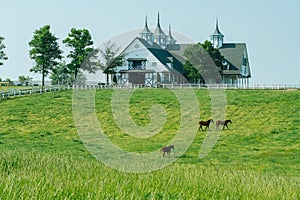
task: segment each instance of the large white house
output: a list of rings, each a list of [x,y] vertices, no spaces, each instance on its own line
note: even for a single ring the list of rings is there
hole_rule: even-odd
[[[182,75],[184,71],[183,66],[186,60],[183,54],[184,50],[192,44],[178,44],[176,40],[172,35],[170,25],[167,35],[160,26],[160,18],[158,13],[157,25],[155,31],[153,32],[149,29],[146,16],[144,27],[137,37],[136,36],[123,51],[124,59],[123,65],[115,68],[115,72],[112,76],[111,80],[120,85],[135,84],[143,84],[147,86],[154,86],[159,83],[171,83],[178,84],[186,82]],[[249,79],[251,75],[246,45],[245,43],[223,43],[224,35],[220,32],[217,20],[215,32],[211,36],[211,41],[214,47],[219,49],[220,53],[226,58],[222,62],[222,68],[220,71],[223,83],[231,85],[244,85],[249,84]]]

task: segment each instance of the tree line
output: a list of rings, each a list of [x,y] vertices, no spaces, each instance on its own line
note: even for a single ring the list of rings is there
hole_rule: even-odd
[[[117,48],[115,43],[109,42],[105,43],[103,51],[92,47],[94,43],[90,33],[87,29],[80,29],[72,28],[66,38],[61,42],[71,49],[70,50],[67,56],[69,62],[67,63],[63,58],[63,52],[60,48],[58,42],[59,39],[50,31],[50,25],[46,25],[34,31],[33,37],[28,43],[30,47],[29,55],[31,59],[35,61],[33,66],[30,68],[30,72],[38,73],[42,75],[42,87],[44,86],[46,77],[49,76],[51,80],[52,84],[73,84],[76,80],[78,84],[85,81],[85,77],[82,72],[87,71],[90,73],[94,73],[99,69],[105,70],[108,67],[112,68],[115,64],[120,64],[122,57],[117,55],[118,48]],[[0,65],[4,65],[2,61],[9,59],[4,51],[5,47],[3,42],[4,38],[0,36]],[[31,77],[19,76],[19,82],[26,84],[31,81]],[[104,59],[104,63],[101,63],[97,58],[99,52]]]
[[[59,48],[58,39],[50,30],[50,25],[46,25],[35,31],[32,39],[29,43],[30,48],[29,54],[31,59],[35,60],[35,64],[30,70],[31,72],[38,73],[42,74],[42,86],[44,86],[44,80],[49,74],[52,81],[56,82],[60,82],[64,81],[73,83],[78,77],[80,73],[80,68],[82,64],[88,55],[94,50],[91,35],[87,29],[78,29],[72,28],[67,38],[66,38],[61,42],[71,49],[67,56],[70,60],[69,64],[62,60],[63,56],[62,55],[63,51]],[[84,69],[91,72],[95,72],[98,66],[89,65],[87,69]]]
[[[90,73],[95,73],[98,69],[102,69],[107,75],[114,72],[114,68],[122,63],[124,55],[116,55],[119,49],[116,44],[109,41],[104,45],[104,49],[97,49],[92,47],[93,43],[90,32],[86,29],[80,29],[72,28],[66,38],[61,41],[66,47],[70,48],[69,54],[66,56],[69,60],[68,64],[63,58],[63,52],[60,48],[58,42],[59,39],[50,31],[50,25],[46,25],[34,31],[33,37],[29,43],[30,48],[29,55],[31,59],[33,59],[35,64],[30,68],[30,72],[38,73],[42,75],[42,88],[45,84],[44,80],[48,76],[50,77],[52,84],[72,84],[76,81],[77,84],[84,83],[86,79],[82,72],[87,71]],[[224,58],[220,53],[218,49],[214,48],[211,42],[205,40],[205,42],[192,45],[185,50],[184,55],[187,59],[187,60],[183,67],[184,69],[183,76],[191,83],[204,83],[209,78],[215,82],[221,82],[215,75],[215,71],[222,71],[222,61]],[[3,65],[3,61],[9,59],[4,51],[5,47],[3,42],[4,38],[0,36],[0,66]],[[27,84],[31,81],[31,77],[19,76],[19,82]],[[99,52],[104,59],[104,63],[101,63],[97,58]]]

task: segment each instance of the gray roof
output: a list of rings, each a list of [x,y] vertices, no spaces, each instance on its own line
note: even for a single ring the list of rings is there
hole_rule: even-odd
[[[246,45],[245,43],[223,43],[222,47],[219,49],[220,53],[224,56],[227,61],[228,63],[229,61],[230,66],[229,70],[223,70],[223,73],[226,74],[240,74],[240,72],[242,65],[245,65],[248,69],[250,78],[251,76],[249,62]],[[246,59],[245,61],[244,56],[244,54]]]
[[[182,57],[184,57],[183,55],[186,48],[190,46],[191,45],[193,44],[169,44],[166,46],[166,50],[172,53],[175,53]]]
[[[249,76],[250,78],[251,76],[250,68],[249,64],[246,45],[245,43],[223,43],[223,46],[219,49],[220,53],[224,56],[226,60],[230,65],[229,70],[224,70],[223,69],[222,74],[233,75],[240,75],[241,73],[241,68],[243,64],[248,68]],[[183,54],[186,48],[193,44],[173,44],[171,45],[167,45],[166,50],[167,50],[175,57],[183,63],[185,62],[185,58]],[[244,52],[247,60],[246,64],[244,60]]]
[[[193,44],[170,44],[164,49],[154,42],[152,46],[145,40],[137,36],[131,43],[136,39],[140,41],[165,67],[172,72],[174,69],[183,74],[183,66],[186,60],[183,54],[186,48]],[[223,70],[221,74],[228,75],[241,75],[241,69],[243,65],[247,67],[248,77],[251,77],[248,55],[247,54],[247,48],[245,43],[223,43],[222,47],[219,50],[221,54],[225,57],[226,61],[230,64],[229,70]],[[173,62],[173,69],[168,66],[167,63]]]
[[[178,56],[174,56],[173,54],[166,50],[161,48],[159,45],[154,42],[153,45],[151,45],[145,40],[139,37],[136,37],[128,46],[133,42],[136,40],[139,40],[152,54],[153,55],[170,71],[173,71],[174,68],[177,72],[183,73],[183,66],[185,62],[185,60],[184,59],[180,59]],[[173,63],[173,69],[169,67],[167,64],[168,63]],[[125,47],[124,51],[126,49]],[[121,55],[123,53],[122,51]],[[169,59],[172,58],[172,60]]]

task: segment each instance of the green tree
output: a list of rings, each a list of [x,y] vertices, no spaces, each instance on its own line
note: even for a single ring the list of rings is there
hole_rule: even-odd
[[[53,85],[60,85],[69,84],[73,82],[71,74],[68,71],[67,65],[65,61],[64,61],[55,66],[53,70],[50,75],[51,83]]]
[[[9,58],[6,56],[6,52],[5,54],[4,49],[7,47],[3,44],[3,40],[6,38],[0,36],[0,62],[0,66],[4,64],[1,62],[2,60],[6,60]]]
[[[99,64],[101,68],[106,75],[106,81],[108,84],[109,80],[109,75],[112,75],[116,73],[115,70],[115,69],[117,66],[121,66],[124,60],[124,55],[120,54],[118,56],[118,53],[120,49],[114,42],[109,41],[103,44],[105,45],[99,50],[100,54],[103,59],[103,63],[101,63]]]
[[[30,58],[35,60],[35,66],[33,66],[30,70],[31,72],[40,73],[42,74],[42,88],[43,90],[45,76],[46,78],[48,74],[49,74],[58,63],[59,62],[57,61],[62,59],[62,52],[59,48],[59,46],[57,42],[58,38],[53,34],[50,31],[50,25],[46,25],[41,28],[35,31],[33,37],[33,39],[29,42],[29,46],[31,47],[29,54],[30,54]]]
[[[184,55],[187,59],[188,63],[186,63],[184,67],[185,69],[184,75],[188,81],[193,81],[194,83],[197,79],[201,78],[200,80],[201,82],[210,83],[221,83],[222,81],[220,74],[220,72],[222,64],[222,60],[225,59],[221,55],[218,49],[214,49],[210,41],[206,41],[202,44],[198,43],[198,44],[191,45],[184,51]],[[198,73],[193,69],[191,68],[194,67],[198,72]]]
[[[201,44],[201,43],[199,44],[203,47],[213,60],[216,66],[220,68],[221,69],[223,67],[222,64],[223,59],[224,61],[224,56],[222,56],[219,50],[219,49],[213,47],[213,45],[210,41],[206,40],[205,42]]]
[[[188,61],[187,60],[183,67],[184,69],[183,75],[187,80],[190,83],[203,83],[203,80],[199,71]]]
[[[27,86],[28,84],[29,86],[29,84],[32,80],[33,79],[28,76],[26,77],[23,75],[18,77],[20,83]]]
[[[74,74],[74,78],[76,81],[77,76],[81,69],[83,71],[87,71],[90,73],[94,73],[97,71],[98,67],[96,60],[98,51],[93,49],[91,46],[93,43],[91,36],[88,30],[86,29],[78,29],[72,28],[70,33],[69,33],[67,38],[63,40],[63,43],[67,45],[66,46],[71,48],[71,50],[67,57],[71,59],[70,63],[66,66],[68,66],[68,71],[73,74]]]

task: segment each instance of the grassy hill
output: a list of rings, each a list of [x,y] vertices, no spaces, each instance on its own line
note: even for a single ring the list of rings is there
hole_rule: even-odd
[[[205,137],[210,131],[199,131],[189,149],[173,164],[161,170],[149,173],[139,174],[129,174],[108,168],[98,161],[88,152],[77,134],[72,114],[72,91],[67,91],[28,96],[0,101],[1,116],[0,121],[1,126],[0,133],[0,199],[36,198],[43,199],[101,199],[105,198],[124,199],[179,199],[256,199],[300,199],[300,181],[300,91],[246,90],[226,90],[226,118],[231,119],[233,123],[229,124],[230,130],[222,131],[219,139],[212,151],[203,160],[198,157],[200,147]],[[180,106],[174,94],[166,89],[142,89],[136,91],[131,98],[129,107],[131,116],[138,125],[145,126],[150,122],[149,111],[150,106],[158,103],[165,108],[167,115],[167,121],[159,133],[149,139],[140,139],[124,134],[114,121],[111,109],[111,90],[99,90],[96,94],[96,107],[98,119],[105,133],[115,144],[128,151],[143,153],[157,149],[168,142],[179,128],[180,114]],[[208,90],[195,90],[200,106],[200,114],[199,119],[206,120],[211,117],[211,110],[210,99]],[[211,129],[216,128],[213,123]]]

